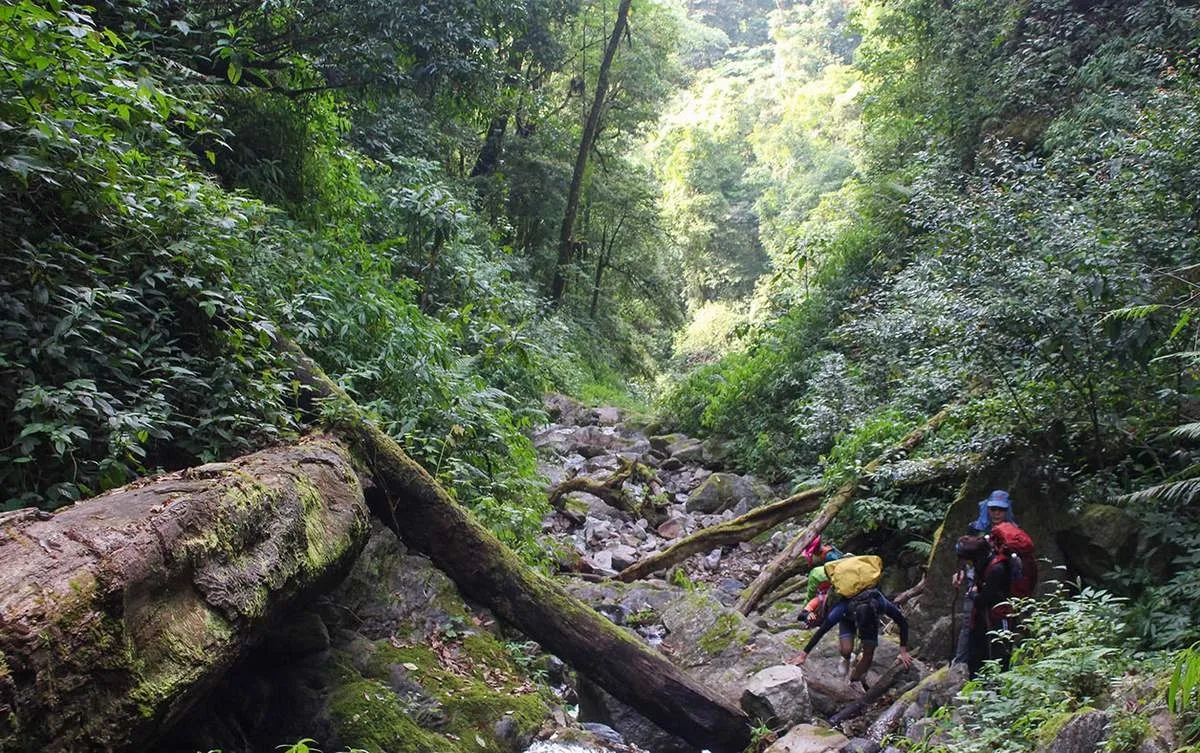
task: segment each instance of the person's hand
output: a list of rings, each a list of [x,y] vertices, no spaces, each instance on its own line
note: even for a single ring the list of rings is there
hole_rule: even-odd
[[[903,666],[907,667],[911,666],[913,660],[911,655],[908,652],[906,648],[902,647],[901,646],[898,659]]]
[[[961,570],[957,570],[952,577],[952,583],[956,588],[960,586],[964,579],[964,572]]]
[[[801,651],[797,656],[788,661],[788,664],[796,665],[798,666],[802,665],[806,662],[807,656],[807,652]]]

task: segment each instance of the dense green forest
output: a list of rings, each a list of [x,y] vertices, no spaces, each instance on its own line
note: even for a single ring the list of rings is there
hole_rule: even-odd
[[[301,436],[320,421],[304,405],[279,338],[296,342],[463,504],[534,566],[550,561],[536,537],[547,507],[528,430],[546,420],[540,397],[550,391],[639,407],[658,426],[722,441],[732,466],[781,486],[836,485],[947,405],[950,419],[912,458],[936,463],[1024,447],[1070,484],[1072,511],[1113,504],[1146,535],[1136,556],[1108,577],[1096,602],[1073,602],[1029,663],[1047,676],[1066,661],[1117,677],[1135,667],[1160,667],[1200,639],[1200,146],[1200,19],[1195,5],[1177,0],[744,0],[540,0],[470,2],[127,0],[80,5],[59,0],[6,0],[0,4],[0,510],[60,507],[153,473],[231,457]],[[903,491],[879,478],[830,529],[837,538],[926,555],[953,490]],[[976,691],[1017,698],[964,721],[968,728],[1005,730],[1025,713],[1088,695],[1063,678],[1036,682],[1017,671]],[[979,734],[957,750],[1023,749],[1017,740]],[[1185,695],[1194,743],[1200,724]]]

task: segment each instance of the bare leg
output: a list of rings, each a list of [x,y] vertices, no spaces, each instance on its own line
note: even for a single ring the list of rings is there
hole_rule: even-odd
[[[842,657],[842,675],[848,675],[850,671],[850,664],[854,641],[854,636],[844,637],[839,639],[839,650]]]
[[[875,649],[875,645],[863,645],[861,651],[861,655],[850,677],[851,682],[855,682],[863,678],[866,674],[873,662],[873,657]]]

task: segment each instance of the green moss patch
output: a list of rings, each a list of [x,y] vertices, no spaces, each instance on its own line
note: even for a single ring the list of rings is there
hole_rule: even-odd
[[[433,751],[454,751],[462,749],[458,744],[441,735],[426,730],[403,712],[401,699],[384,684],[375,680],[360,680],[342,685],[335,690],[331,700],[330,711],[342,739],[352,742],[353,747],[392,753],[429,753]]]
[[[713,626],[700,637],[698,644],[702,650],[711,655],[716,655],[733,645],[743,645],[749,640],[749,632],[740,628],[740,621],[736,615],[729,613],[724,613],[717,618]]]

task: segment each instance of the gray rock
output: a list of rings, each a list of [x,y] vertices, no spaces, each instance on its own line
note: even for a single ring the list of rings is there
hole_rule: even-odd
[[[671,454],[668,447],[688,438],[683,435],[678,433],[670,433],[672,434],[650,436],[648,440],[652,449],[667,456]]]
[[[613,552],[606,550],[601,550],[590,554],[584,559],[592,571],[601,574],[608,575],[617,573],[613,563]]]
[[[596,424],[602,426],[614,426],[621,422],[623,414],[620,409],[613,407],[602,407],[596,408],[591,411],[592,416]]]
[[[698,513],[717,514],[735,505],[738,500],[736,493],[736,485],[740,478],[736,474],[722,473],[713,473],[698,486],[689,496],[686,508],[687,512]]]
[[[768,747],[764,753],[835,753],[842,750],[849,742],[848,738],[834,730],[809,724],[801,724],[790,729],[787,734]]]
[[[1045,749],[1046,753],[1094,753],[1107,736],[1110,714],[1106,711],[1085,711],[1076,715],[1063,726],[1048,747]]]
[[[804,677],[804,671],[799,667],[788,665],[778,665],[764,669],[752,677],[741,695],[740,705],[751,717],[766,721],[773,726],[789,726],[811,720],[812,710]]]
[[[622,544],[608,547],[610,555],[610,563],[613,568],[618,571],[623,570],[632,565],[639,560],[638,552],[635,548]]]
[[[715,572],[718,568],[722,557],[722,551],[719,547],[709,552],[702,561],[701,566],[705,569],[711,572]]]
[[[685,437],[668,446],[666,449],[669,455],[676,458],[685,463],[699,463],[703,461],[704,455],[704,451],[702,445],[699,440]]]
[[[861,738],[857,737],[851,739],[847,745],[841,749],[841,753],[879,753],[881,746],[876,742],[867,738]]]
[[[658,535],[668,540],[677,538],[683,534],[684,530],[684,522],[682,518],[673,517],[658,526],[657,531]]]

